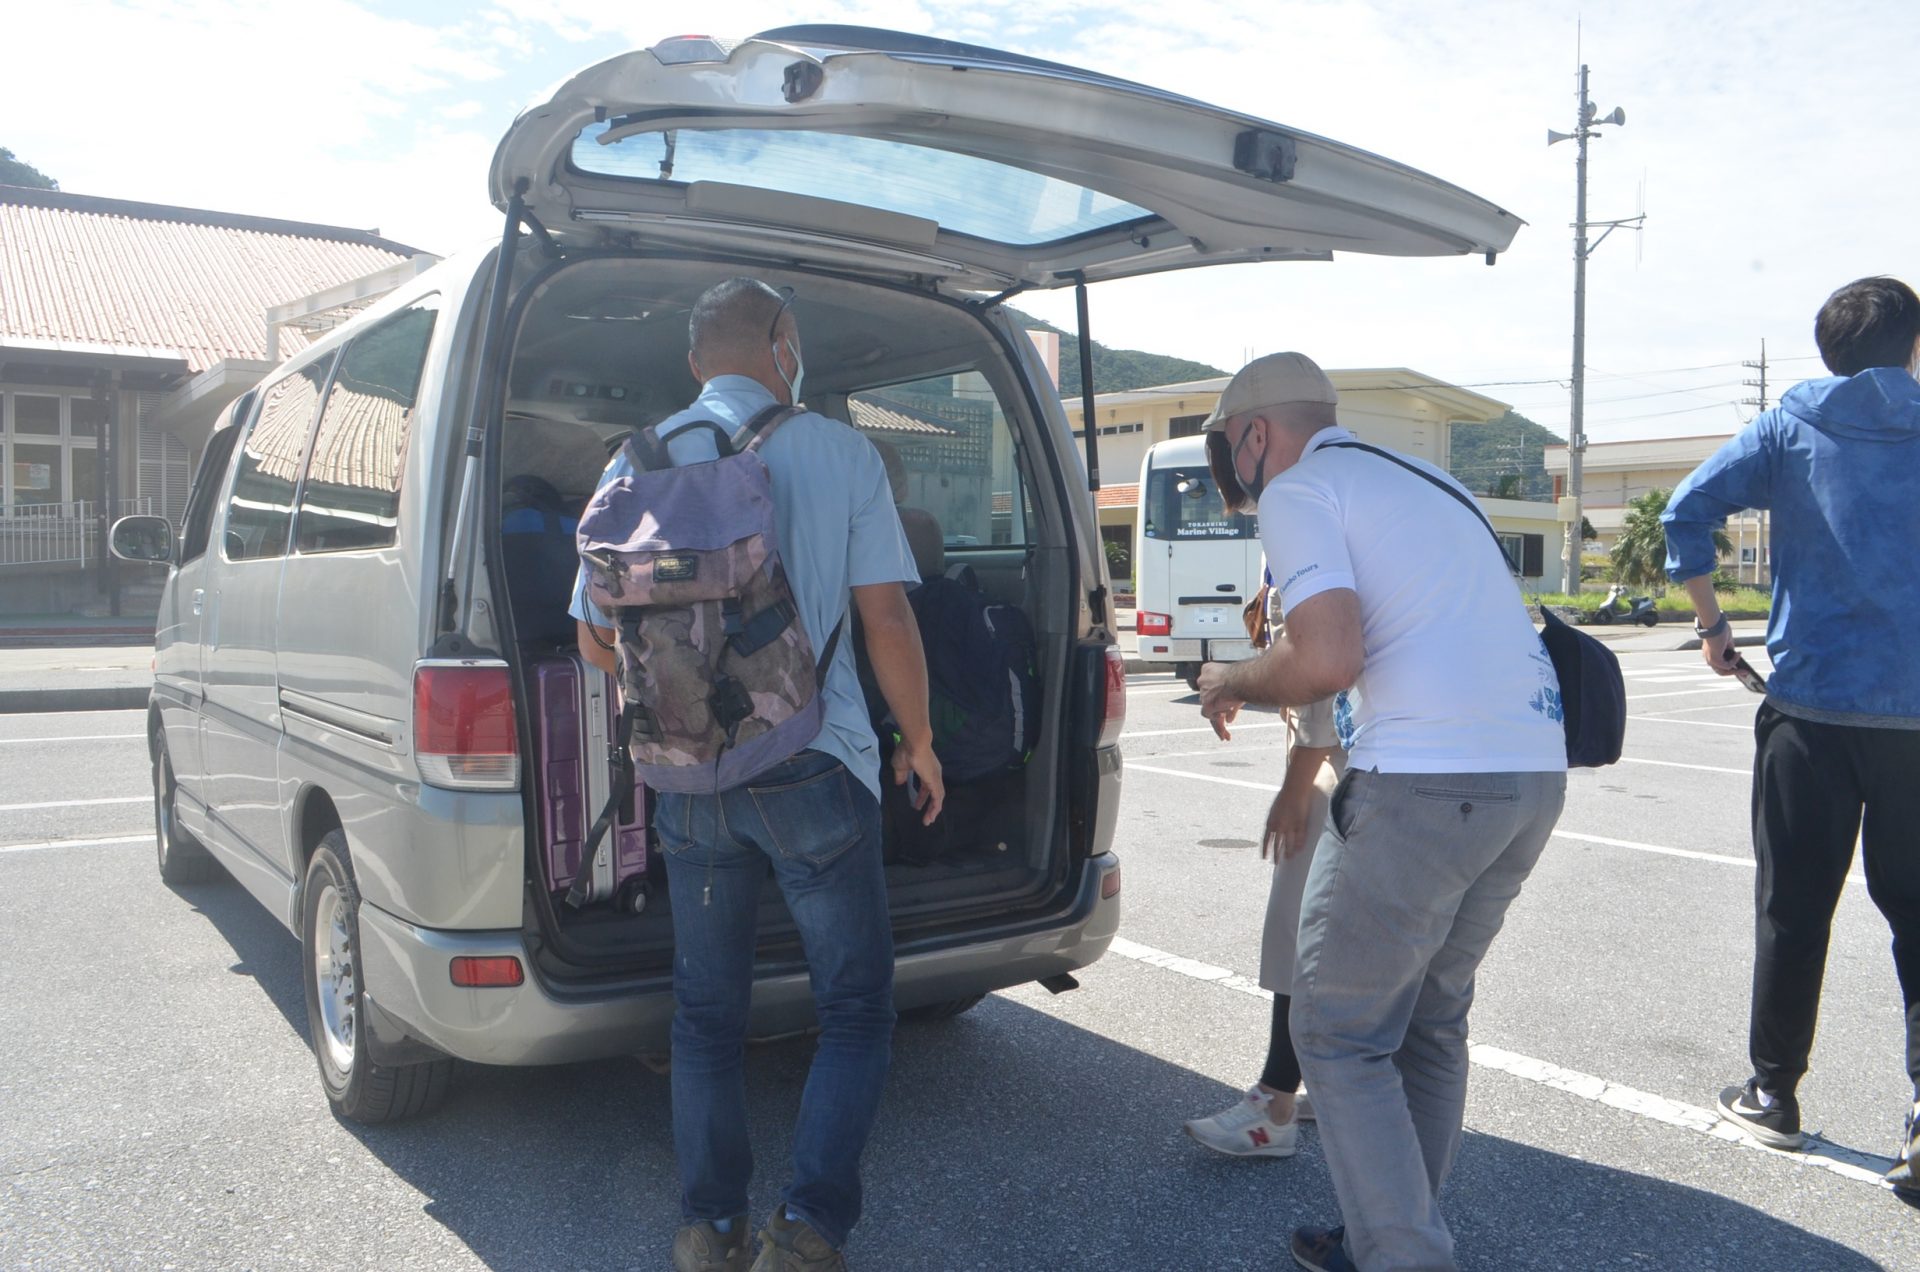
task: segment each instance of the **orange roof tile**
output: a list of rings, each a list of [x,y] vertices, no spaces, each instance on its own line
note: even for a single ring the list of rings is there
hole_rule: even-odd
[[[0,185],[0,343],[14,340],[103,346],[150,357],[163,350],[184,358],[195,374],[226,358],[266,358],[266,309],[391,266],[418,253],[367,231]],[[282,354],[304,347],[298,331],[282,329]]]

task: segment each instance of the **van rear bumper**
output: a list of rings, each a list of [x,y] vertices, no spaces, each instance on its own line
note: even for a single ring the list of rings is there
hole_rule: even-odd
[[[1228,662],[1244,660],[1255,653],[1246,637],[1186,638],[1144,636],[1138,638],[1136,656],[1139,661],[1173,663]]]
[[[395,1022],[410,1036],[456,1058],[489,1064],[522,1065],[565,1063],[667,1048],[675,1002],[664,978],[647,988],[603,995],[555,995],[532,976],[519,988],[466,989],[452,985],[449,964],[455,956],[517,956],[529,970],[533,965],[520,932],[439,931],[423,928],[363,903],[358,917],[364,984],[377,1021]],[[1120,897],[1101,895],[1103,881],[1119,869],[1118,857],[1108,852],[1088,860],[1067,910],[1025,923],[901,943],[896,953],[895,1001],[902,1009],[983,993],[1083,968],[1103,955],[1118,929]],[[803,1029],[815,1022],[810,988],[804,969],[756,980],[749,1032],[767,1036]]]

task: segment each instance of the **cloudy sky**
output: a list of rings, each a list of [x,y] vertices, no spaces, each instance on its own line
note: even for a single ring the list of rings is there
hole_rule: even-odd
[[[585,64],[686,31],[739,35],[799,20],[863,23],[962,39],[1116,73],[1379,152],[1490,197],[1530,222],[1494,269],[1464,258],[1229,267],[1098,286],[1092,295],[1095,338],[1234,368],[1250,353],[1301,347],[1330,367],[1402,365],[1475,387],[1564,432],[1570,355],[1574,147],[1545,145],[1547,128],[1572,129],[1578,60],[1589,62],[1599,110],[1625,107],[1629,122],[1592,145],[1591,218],[1649,214],[1645,235],[1614,234],[1589,267],[1588,430],[1593,440],[1730,431],[1751,414],[1743,367],[1766,340],[1776,388],[1816,373],[1811,315],[1834,286],[1869,272],[1920,280],[1920,4],[1912,0],[1620,0],[1364,0],[1308,4],[1286,0],[859,0],[798,10],[760,0],[591,4],[520,0],[501,8],[439,0],[65,0],[8,13],[8,72],[0,80],[0,143],[78,192],[365,227],[440,253],[498,233],[483,183],[493,146],[516,112]],[[1070,326],[1071,296],[1023,299],[1026,308]]]

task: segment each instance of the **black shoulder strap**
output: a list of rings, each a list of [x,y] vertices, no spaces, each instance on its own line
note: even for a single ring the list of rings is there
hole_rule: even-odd
[[[1506,548],[1484,513],[1468,495],[1404,459],[1386,450],[1355,441],[1337,441],[1325,443],[1315,449],[1341,448],[1365,451],[1394,463],[1433,485],[1467,508],[1488,531],[1505,560]]]
[[[637,703],[626,703],[617,719],[615,741],[609,749],[612,789],[609,800],[590,829],[583,844],[577,873],[566,895],[566,905],[577,910],[587,904],[592,894],[594,873],[600,857],[601,850],[618,814],[630,810],[633,793],[634,770],[630,747],[635,722],[640,710]]]
[[[654,427],[630,431],[619,446],[636,470],[643,472],[660,470],[672,466],[665,444]]]
[[[777,428],[793,416],[801,413],[798,408],[775,403],[762,409],[737,430],[731,439],[736,452],[758,450]]]
[[[836,624],[816,665],[816,693],[823,689],[838,644],[847,620],[847,614],[843,613],[841,619]]]
[[[725,458],[738,452],[734,436],[712,421],[696,420],[682,425],[663,438],[656,426],[630,433],[625,445],[631,461],[639,471],[657,471],[675,466],[668,448],[672,441],[689,432],[705,430],[713,435],[718,458]]]

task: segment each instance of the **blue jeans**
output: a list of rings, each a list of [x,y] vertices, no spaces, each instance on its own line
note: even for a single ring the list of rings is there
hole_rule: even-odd
[[[671,1086],[674,1142],[688,1222],[744,1215],[753,1165],[746,1116],[743,1058],[755,961],[756,912],[768,863],[801,935],[821,1030],[793,1134],[793,1179],[783,1194],[785,1204],[837,1248],[843,1244],[861,1212],[860,1157],[876,1116],[890,1062],[894,958],[877,801],[837,758],[809,749],[742,786],[716,795],[658,795],[655,820],[667,867],[675,940]]]
[[[1452,1240],[1436,1201],[1460,1145],[1468,1072],[1468,1016],[1478,967],[1556,824],[1565,795],[1566,773],[1389,774],[1349,771],[1337,792],[1306,883],[1290,1021],[1295,1049],[1319,1118],[1320,1134],[1341,1209],[1347,1254],[1361,1270],[1452,1272]]]

